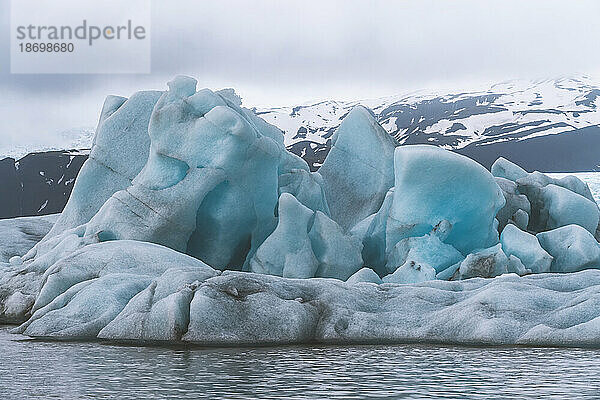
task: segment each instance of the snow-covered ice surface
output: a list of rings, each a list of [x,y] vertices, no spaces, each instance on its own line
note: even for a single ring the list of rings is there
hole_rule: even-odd
[[[0,219],[0,263],[7,262],[14,256],[19,256],[24,254],[34,246],[48,233],[60,215],[57,214],[44,216],[34,217],[25,217],[10,219]]]

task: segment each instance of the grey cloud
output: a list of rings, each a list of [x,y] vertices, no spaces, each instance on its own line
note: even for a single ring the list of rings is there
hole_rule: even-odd
[[[600,2],[592,0],[572,2],[552,0],[485,2],[473,0],[435,1],[428,0],[396,1],[331,0],[327,1],[286,0],[236,1],[227,0],[215,2],[152,0],[152,75],[12,75],[8,73],[8,13],[6,0],[0,4],[1,52],[0,59],[0,90],[7,94],[0,101],[0,113],[6,129],[46,131],[50,119],[53,125],[63,124],[66,129],[86,121],[94,126],[104,94],[128,95],[139,88],[163,89],[167,80],[175,74],[189,74],[199,79],[201,85],[215,88],[235,87],[249,104],[289,104],[314,98],[360,98],[391,94],[436,85],[467,85],[517,78],[532,78],[577,73],[600,74],[600,27],[596,21],[600,11]],[[28,110],[27,96],[37,96],[36,110]]]

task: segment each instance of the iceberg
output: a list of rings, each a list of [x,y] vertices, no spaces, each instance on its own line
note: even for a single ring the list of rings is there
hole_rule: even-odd
[[[529,174],[524,169],[517,165],[502,157],[500,157],[491,165],[491,172],[494,177],[500,178],[515,182],[519,179],[526,177]]]
[[[451,279],[459,280],[477,277],[492,278],[509,272],[509,259],[503,251],[500,243],[492,247],[471,253],[461,262],[457,271]]]
[[[361,268],[363,264],[361,255],[362,245],[358,239],[345,234],[340,226],[320,211],[315,212],[302,204],[288,192],[280,195],[278,212],[279,220],[277,227],[258,249],[249,263],[251,272],[295,278],[329,277],[343,280],[347,279]]]
[[[583,219],[586,215],[594,220],[598,210],[598,206],[595,202],[588,185],[572,175],[561,179],[555,179],[538,172],[534,172],[516,181],[518,192],[526,196],[530,202],[531,208],[528,230],[538,233],[557,227],[561,224],[576,223],[584,223]],[[583,207],[583,211],[573,210],[572,208]],[[593,224],[593,222],[587,221],[586,226]]]
[[[306,162],[285,149],[282,132],[243,107],[234,90],[197,90],[195,78],[175,77],[164,92],[140,92],[128,98],[108,97],[103,107],[92,153],[61,216],[0,220],[0,322],[20,324],[14,331],[33,337],[225,345],[307,343],[357,343],[431,341],[448,343],[600,345],[594,322],[600,315],[593,299],[600,286],[600,243],[594,238],[600,213],[586,185],[573,176],[555,180],[539,172],[528,172],[505,159],[498,159],[490,172],[467,157],[431,145],[398,146],[375,121],[370,111],[360,106],[349,113],[335,135],[332,149],[319,172],[311,172]]]
[[[20,263],[19,257],[27,252],[39,242],[51,229],[59,217],[58,213],[53,215],[30,217],[23,217],[11,219],[0,219],[0,263],[8,263],[13,257],[18,256],[14,261]]]
[[[410,284],[428,281],[436,279],[436,270],[431,266],[425,263],[418,263],[414,261],[407,261],[393,272],[382,279],[384,283]]]
[[[153,108],[163,93],[159,91],[142,91],[134,94],[128,99],[117,96],[108,96],[104,103],[89,157],[82,167],[77,177],[70,197],[63,211],[46,239],[88,222],[112,194],[128,187],[147,161],[150,143],[148,127]]]
[[[462,254],[452,246],[441,241],[437,235],[433,234],[430,234],[419,237],[412,237],[403,239],[395,245],[389,253],[386,268],[389,273],[393,273],[397,268],[408,262],[427,265],[434,268],[436,272],[440,272],[453,265],[463,260]]]
[[[505,199],[505,206],[497,212],[496,218],[499,222],[498,228],[500,232],[510,223],[517,225],[520,229],[525,230],[527,229],[529,222],[529,215],[531,212],[531,206],[526,196],[519,193],[516,183],[507,179],[497,176],[496,181],[501,189]]]
[[[493,279],[478,278],[456,281],[431,280],[414,284],[347,283],[334,279],[294,279],[232,271],[218,271],[184,265],[167,269],[154,276],[113,273],[76,284],[44,308],[37,311],[31,319],[16,330],[35,337],[57,338],[106,339],[128,341],[183,343],[216,345],[315,343],[378,343],[427,342],[476,344],[579,345],[600,345],[600,339],[591,326],[600,313],[594,301],[584,301],[600,288],[600,270],[588,270],[570,274],[543,274],[520,277],[515,274],[506,274]],[[174,253],[170,249],[157,246],[151,254]]]

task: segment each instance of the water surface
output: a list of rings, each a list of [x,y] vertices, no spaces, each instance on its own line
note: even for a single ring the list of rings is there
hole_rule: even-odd
[[[405,345],[389,346],[299,346],[231,349],[225,348],[142,347],[98,343],[38,341],[7,333],[10,327],[0,327],[0,399],[42,398],[47,399],[155,399],[168,398],[284,399],[422,398],[479,398],[484,399],[533,398],[567,399],[600,397],[600,349],[576,349]]]

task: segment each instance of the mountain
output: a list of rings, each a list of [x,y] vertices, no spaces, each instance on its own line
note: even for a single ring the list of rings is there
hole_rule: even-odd
[[[528,170],[555,172],[599,171],[600,164],[600,86],[594,85],[588,76],[535,81],[513,81],[496,84],[483,91],[448,93],[423,91],[377,99],[358,101],[326,101],[298,106],[254,109],[258,115],[283,130],[288,149],[304,158],[314,171],[319,168],[329,151],[333,134],[343,119],[354,106],[361,104],[370,108],[381,125],[401,144],[430,144],[440,146],[468,156],[488,167],[500,156],[513,160]],[[49,147],[32,144],[15,148],[0,148],[0,156],[13,156],[0,161],[0,218],[48,214],[61,211],[69,197],[75,177],[87,156],[86,150],[40,151]],[[58,137],[54,149],[89,148],[93,135],[93,129],[68,130]],[[28,151],[37,151],[15,161],[16,157]]]
[[[0,161],[0,219],[21,216],[45,215],[62,211],[70,195],[76,177],[82,165],[87,158],[87,153],[78,151],[46,151],[48,152],[32,153],[16,161],[12,158],[5,158]]]
[[[333,133],[344,117],[355,105],[362,104],[372,109],[379,123],[401,144],[430,144],[440,146],[470,156],[488,168],[499,155],[511,159],[527,169],[551,172],[580,171],[594,171],[600,169],[600,115],[598,111],[600,90],[587,76],[535,81],[513,81],[497,84],[484,91],[449,93],[421,92],[364,101],[327,101],[299,106],[255,110],[262,118],[284,130],[287,145],[291,150],[308,160],[313,170],[318,169],[328,152]]]

